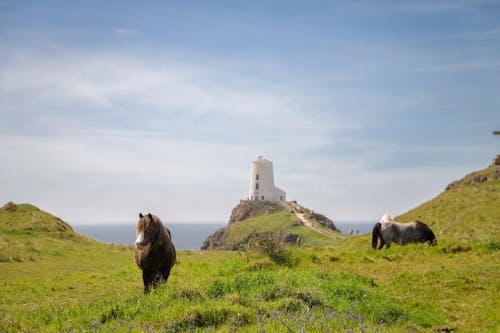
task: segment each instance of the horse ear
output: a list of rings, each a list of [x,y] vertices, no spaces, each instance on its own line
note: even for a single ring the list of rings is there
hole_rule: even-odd
[[[142,213],[139,213],[139,217],[142,218],[143,218],[143,217]]]
[[[148,217],[152,220],[153,220],[153,217],[151,213],[148,213]]]

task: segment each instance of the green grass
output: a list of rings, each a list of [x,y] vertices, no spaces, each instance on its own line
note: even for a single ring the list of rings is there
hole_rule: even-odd
[[[257,235],[256,231],[257,229],[259,234],[274,233],[278,233],[283,235],[290,234],[298,234],[301,238],[301,242],[304,246],[323,245],[334,245],[336,241],[306,227],[299,221],[295,215],[285,210],[282,210],[277,212],[261,215],[228,225],[226,229],[227,236],[224,243],[230,248],[235,244],[242,242],[250,235]],[[318,228],[322,228],[318,223]]]
[[[237,243],[254,230],[299,234],[307,247],[284,246],[270,238],[256,242],[245,252],[211,251],[181,251],[167,284],[148,295],[144,295],[140,270],[134,265],[133,248],[103,244],[77,234],[66,223],[29,205],[19,205],[12,211],[0,210],[0,332],[231,332],[426,332],[451,329],[455,332],[500,332],[500,236],[498,232],[498,210],[491,202],[498,203],[499,183],[488,168],[488,181],[480,183],[474,181],[475,174],[466,177],[437,198],[402,216],[401,220],[420,219],[429,223],[438,236],[438,245],[414,244],[376,251],[372,250],[370,235],[357,236],[334,242],[298,225],[295,217],[286,211],[274,211],[231,225],[230,242]]]
[[[172,271],[168,284],[150,295],[143,295],[141,276],[133,261],[133,252],[131,248],[90,243],[69,249],[64,255],[49,256],[37,261],[0,263],[0,331],[112,331],[180,331],[188,330],[228,332],[237,327],[239,331],[280,331],[342,331],[349,328],[359,332],[359,324],[364,325],[368,333],[379,329],[392,332],[431,332],[434,325],[456,328],[458,332],[498,332],[500,277],[498,247],[480,243],[470,246],[449,241],[434,247],[423,245],[395,246],[386,251],[372,251],[367,236],[353,238],[334,248],[325,247],[309,248],[286,247],[298,260],[291,266],[276,263],[262,252],[180,251],[177,264]]]
[[[419,220],[423,221],[430,225],[439,239],[457,239],[465,241],[487,241],[496,239],[500,233],[500,203],[500,179],[495,178],[495,171],[499,166],[492,165],[488,168],[471,174],[452,184],[449,189],[445,191],[435,198],[404,214],[395,220],[405,222]],[[487,181],[477,183],[474,179],[481,176],[487,177]]]

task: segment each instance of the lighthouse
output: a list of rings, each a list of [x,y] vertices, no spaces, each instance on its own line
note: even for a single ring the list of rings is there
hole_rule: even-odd
[[[249,200],[260,201],[286,201],[286,193],[274,185],[273,165],[272,162],[260,156],[256,161],[252,162],[250,179]]]

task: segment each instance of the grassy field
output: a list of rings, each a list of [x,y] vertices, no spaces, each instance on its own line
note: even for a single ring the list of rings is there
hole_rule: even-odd
[[[0,267],[0,332],[30,331],[137,331],[237,331],[321,332],[325,331],[382,332],[429,332],[451,327],[458,332],[495,332],[499,330],[499,266],[498,243],[468,245],[450,242],[433,247],[425,245],[395,246],[386,251],[371,251],[367,237],[356,237],[336,248],[274,248],[278,256],[269,255],[257,248],[247,252],[182,251],[167,285],[150,295],[143,295],[140,271],[135,267],[131,248],[86,243],[61,254],[34,261],[2,263]],[[281,260],[290,256],[294,260]]]
[[[321,239],[317,246],[304,247],[284,246],[277,242],[263,239],[244,252],[216,251],[181,251],[167,284],[149,295],[144,295],[141,274],[133,259],[133,248],[100,243],[74,233],[68,224],[30,205],[0,210],[0,332],[311,332],[500,332],[500,237],[497,230],[498,207],[491,205],[492,200],[498,202],[498,179],[476,183],[474,176],[456,184],[438,198],[400,217],[406,219],[417,217],[429,222],[438,235],[438,245],[415,244],[376,251],[372,250],[370,235],[355,236],[333,243]],[[269,214],[267,223],[288,225],[287,218]],[[314,236],[300,235],[309,242],[315,243]],[[241,222],[240,227],[250,228],[252,223]],[[474,193],[474,198],[464,198],[464,194]],[[463,208],[447,209],[450,204]]]

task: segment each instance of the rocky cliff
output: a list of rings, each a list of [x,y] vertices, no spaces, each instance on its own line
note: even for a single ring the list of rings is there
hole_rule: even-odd
[[[295,202],[242,201],[232,209],[228,225],[224,228],[220,229],[206,239],[200,249],[244,250],[248,244],[261,237],[271,236],[280,238],[283,242],[306,245],[327,244],[333,242],[341,236],[333,221],[322,215],[314,212],[299,205]]]

